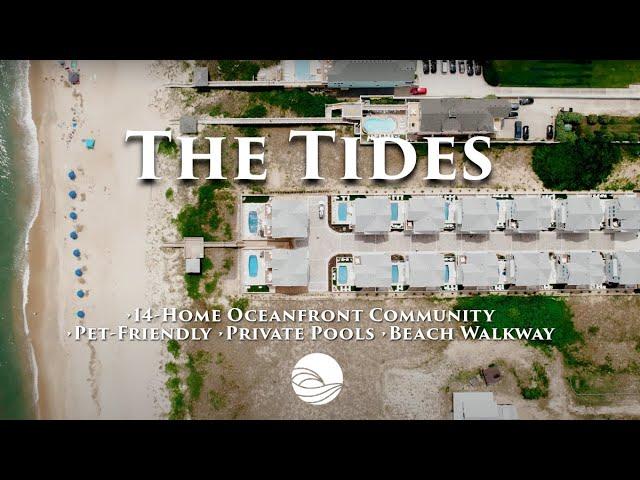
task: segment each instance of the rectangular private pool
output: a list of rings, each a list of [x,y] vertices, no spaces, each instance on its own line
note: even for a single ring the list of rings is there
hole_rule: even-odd
[[[258,216],[256,211],[254,210],[253,210],[249,212],[248,217],[248,224],[249,232],[253,234],[257,233],[258,221]]]
[[[397,284],[399,281],[399,269],[398,265],[394,264],[392,266],[392,284]]]
[[[248,269],[249,275],[252,279],[253,278],[257,277],[258,271],[258,260],[256,255],[250,255],[248,258]]]
[[[348,280],[348,270],[346,265],[339,265],[338,268],[338,283],[339,285],[343,285],[347,284]]]
[[[347,204],[346,202],[342,202],[338,204],[338,221],[341,222],[346,222],[347,220]]]
[[[391,220],[392,222],[396,222],[398,221],[399,211],[398,203],[396,202],[394,202],[390,204],[391,206]]]

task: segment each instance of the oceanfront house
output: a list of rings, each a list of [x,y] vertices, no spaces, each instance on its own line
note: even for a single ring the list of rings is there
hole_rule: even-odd
[[[304,293],[309,285],[309,255],[308,248],[301,248],[289,249],[275,248],[273,249],[246,249],[242,251],[243,282],[244,292],[265,293],[269,292],[284,293]]]
[[[453,392],[453,420],[518,420],[518,414],[516,408],[511,404],[499,404],[495,401],[493,392]]]
[[[556,285],[563,285],[593,289],[600,289],[605,288],[605,263],[603,253],[594,251],[573,251],[566,253],[552,254],[554,269],[552,272],[552,283]]]
[[[256,195],[245,195],[242,201],[242,227],[243,239],[250,240],[270,239],[279,240],[295,240],[306,239],[309,234],[309,213],[307,203],[304,199],[291,196],[276,197]]]
[[[636,251],[618,251],[604,254],[605,262],[605,273],[607,283],[615,286],[628,287],[634,287],[640,284],[640,252]]]
[[[611,194],[579,195],[551,194],[509,194],[475,195],[471,194],[417,195],[392,194],[388,195],[335,195],[330,197],[330,225],[337,231],[368,235],[377,235],[400,231],[412,235],[434,235],[444,231],[454,231],[464,234],[487,234],[494,231],[503,231],[513,234],[532,234],[553,230],[576,234],[597,231],[624,232],[637,234],[640,229],[640,198],[634,194],[615,195]]]

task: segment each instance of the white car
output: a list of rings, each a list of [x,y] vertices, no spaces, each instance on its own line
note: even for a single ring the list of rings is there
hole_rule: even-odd
[[[323,201],[320,201],[318,205],[318,214],[320,219],[322,219],[324,218],[325,210],[325,205]]]

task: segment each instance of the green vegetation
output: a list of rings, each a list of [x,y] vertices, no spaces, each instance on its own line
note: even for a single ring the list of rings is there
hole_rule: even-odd
[[[197,193],[198,198],[195,205],[190,204],[185,205],[174,220],[179,232],[182,237],[204,237],[205,241],[216,241],[214,234],[222,221],[216,203],[216,191],[230,187],[228,180],[211,180],[198,188]]]
[[[302,89],[292,89],[290,90],[274,90],[262,92],[257,92],[251,95],[254,101],[258,101],[287,110],[289,110],[302,117],[320,117],[324,116],[325,104],[337,103],[338,99],[334,97],[322,94],[314,94]]]
[[[166,190],[165,194],[165,198],[170,201],[172,201],[174,197],[174,192],[172,188],[170,187]]]
[[[224,354],[220,352],[219,351],[216,355],[215,364],[218,365],[222,364],[224,361]]]
[[[202,349],[193,354],[189,353],[187,357],[188,359],[186,365],[188,374],[186,379],[186,383],[189,394],[190,403],[197,400],[200,396],[202,387],[204,383],[204,377],[206,374],[206,364],[210,362],[210,354]]]
[[[168,362],[165,366],[165,372],[169,375],[174,376],[178,374],[178,367],[176,363],[172,362]]]
[[[267,110],[265,106],[261,104],[253,104],[245,109],[242,115],[243,118],[264,118],[267,114]]]
[[[223,116],[225,116],[225,113],[222,108],[222,105],[218,104],[216,104],[211,107],[209,111],[209,115],[212,117]]]
[[[225,396],[221,393],[214,390],[210,390],[209,393],[209,401],[212,408],[217,411],[223,409],[226,405],[227,401]]]
[[[226,81],[237,80],[253,80],[257,75],[260,69],[260,65],[255,62],[243,60],[218,60],[218,71],[221,78]]]
[[[244,312],[248,307],[249,305],[249,299],[245,297],[236,297],[230,299],[230,308],[237,308]]]
[[[267,285],[251,285],[253,286],[249,286],[248,291],[250,293],[264,293],[269,292],[269,286]]]
[[[193,300],[197,300],[201,299],[201,295],[199,290],[200,286],[200,281],[202,277],[200,275],[188,274],[184,275],[185,286],[187,291],[187,295]]]
[[[593,189],[607,179],[614,167],[622,158],[620,146],[612,143],[600,132],[596,132],[593,138],[578,138],[574,141],[566,141],[560,144],[536,146],[533,153],[532,168],[543,183],[546,188],[557,190],[586,190]]]
[[[535,400],[547,397],[549,392],[549,379],[543,365],[538,362],[533,362],[533,377],[530,383],[526,383],[519,378],[514,372],[523,398],[529,400]]]
[[[234,261],[233,257],[232,257],[229,256],[225,258],[223,265],[223,269],[227,272],[232,268]]]
[[[483,322],[479,325],[484,329],[497,328],[555,328],[552,342],[540,341],[535,340],[526,342],[531,346],[543,349],[544,351],[549,352],[551,347],[555,347],[564,355],[569,355],[579,343],[583,341],[580,333],[576,330],[572,320],[572,313],[569,307],[562,298],[543,296],[510,296],[488,295],[482,296],[460,298],[453,309],[466,309],[495,310],[491,323]]]
[[[175,141],[166,138],[162,138],[158,143],[158,154],[164,156],[173,158],[173,157],[177,156],[178,152],[178,147]]]
[[[253,195],[249,196],[244,196],[242,200],[242,203],[267,203],[270,197],[270,196],[266,195],[262,196],[258,195]]]
[[[180,354],[181,347],[177,340],[172,339],[167,342],[167,350],[171,353],[174,358],[179,358]]]
[[[619,87],[623,88],[633,83],[640,83],[640,61],[632,60],[594,60],[590,61],[522,60],[498,60],[489,62],[484,68],[484,78],[490,85],[498,86],[563,87]]]

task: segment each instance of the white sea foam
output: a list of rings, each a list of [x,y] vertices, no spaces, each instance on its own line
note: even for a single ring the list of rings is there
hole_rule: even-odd
[[[17,119],[24,142],[23,148],[25,165],[23,170],[33,192],[25,238],[25,246],[17,261],[24,266],[22,288],[23,301],[22,307],[24,326],[30,356],[33,379],[33,398],[35,413],[39,417],[38,403],[39,399],[38,380],[38,368],[33,345],[31,340],[26,308],[28,301],[28,289],[30,277],[30,269],[27,256],[31,231],[39,212],[41,193],[39,178],[39,149],[36,126],[32,116],[31,96],[29,86],[29,74],[30,66],[28,61],[20,61],[17,66],[18,76],[16,83],[15,103],[18,114]]]

